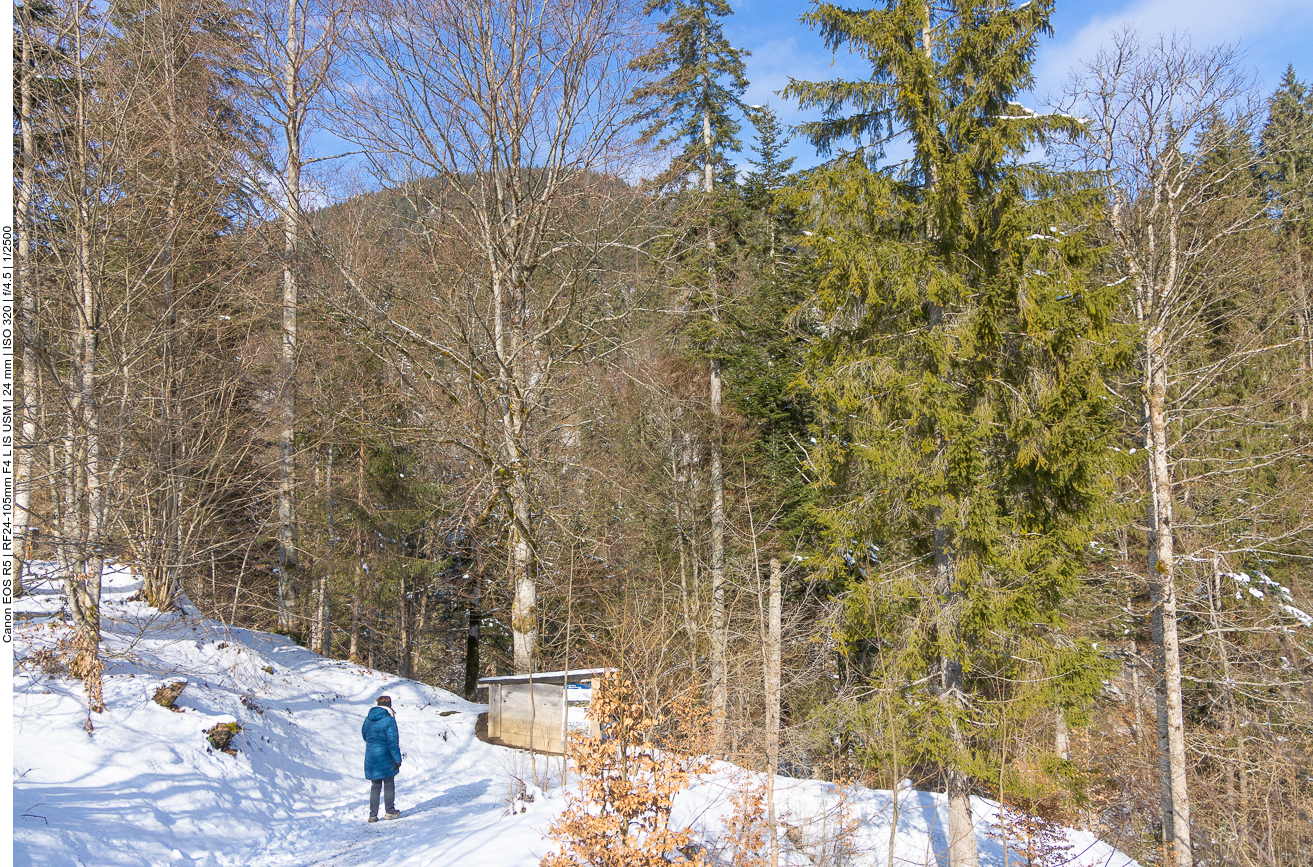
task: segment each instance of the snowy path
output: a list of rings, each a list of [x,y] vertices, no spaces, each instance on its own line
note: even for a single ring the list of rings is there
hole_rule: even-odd
[[[14,862],[21,865],[243,865],[488,864],[536,863],[551,814],[505,817],[508,769],[524,761],[512,750],[482,743],[474,737],[475,717],[484,709],[445,692],[346,662],[323,659],[281,637],[223,626],[201,618],[164,615],[126,599],[140,586],[130,573],[108,575],[105,594],[106,713],[93,716],[94,734],[85,733],[86,705],[77,683],[27,667],[14,678]],[[366,824],[369,785],[363,778],[360,724],[377,694],[392,694],[406,759],[396,785],[402,819]],[[20,601],[19,656],[53,645],[67,631],[57,616],[63,600],[49,585]],[[239,722],[235,757],[210,750],[202,731],[220,722]],[[151,702],[156,686],[183,678],[188,682],[174,713]],[[497,856],[478,855],[491,840]],[[512,842],[522,856],[506,857]]]

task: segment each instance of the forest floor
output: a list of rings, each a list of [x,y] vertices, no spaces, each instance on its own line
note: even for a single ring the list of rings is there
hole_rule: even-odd
[[[106,573],[103,603],[106,712],[89,715],[82,685],[59,670],[59,641],[71,635],[61,587],[36,581],[15,605],[13,701],[13,849],[15,865],[270,867],[386,865],[390,867],[531,867],[555,847],[546,832],[566,806],[560,784],[561,760],[480,742],[475,735],[477,715],[487,709],[445,691],[348,662],[323,658],[281,636],[232,627],[194,615],[163,613],[131,599],[142,583],[126,569]],[[893,793],[780,777],[777,784],[783,866],[889,865],[892,838],[894,865],[947,867],[943,796],[906,789],[899,794],[896,823]],[[367,825],[369,784],[363,779],[360,723],[378,695],[391,694],[405,759],[395,787],[401,818]],[[730,863],[725,822],[735,790],[760,783],[760,775],[721,763],[677,798],[671,824],[688,826],[720,863]],[[1083,831],[1068,830],[1061,862],[1076,867],[1135,867],[1135,862]],[[972,799],[982,865],[1005,866],[996,803]],[[237,723],[234,756],[212,748],[203,731],[222,723]],[[159,686],[187,681],[173,711],[151,701]],[[1005,863],[1023,863],[1013,850]]]

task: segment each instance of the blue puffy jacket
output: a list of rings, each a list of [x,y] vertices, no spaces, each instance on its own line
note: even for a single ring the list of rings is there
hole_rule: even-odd
[[[398,727],[391,713],[381,705],[371,708],[362,726],[361,732],[366,744],[364,764],[365,778],[371,780],[384,779],[395,776],[402,759],[399,743]]]

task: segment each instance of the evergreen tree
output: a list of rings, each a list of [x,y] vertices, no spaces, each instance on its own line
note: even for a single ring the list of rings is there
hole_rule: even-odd
[[[835,51],[845,45],[871,59],[872,75],[864,81],[792,82],[785,91],[805,108],[821,108],[825,118],[803,128],[822,153],[850,140],[857,146],[811,173],[795,198],[815,229],[808,241],[822,274],[813,301],[823,320],[809,381],[817,403],[817,442],[810,459],[830,504],[820,513],[829,534],[831,567],[881,589],[854,596],[869,600],[870,611],[854,610],[852,641],[873,618],[902,621],[909,651],[927,668],[936,702],[910,705],[923,719],[920,750],[941,768],[949,803],[950,858],[954,867],[978,863],[967,792],[971,771],[982,767],[971,730],[990,678],[1013,678],[1018,634],[1036,637],[1060,625],[1058,606],[1077,584],[1094,514],[1103,502],[1112,425],[1101,375],[1115,290],[1088,285],[1094,252],[1081,230],[1092,202],[1077,182],[1022,162],[1029,149],[1073,129],[1071,120],[1029,112],[1014,97],[1033,83],[1030,70],[1037,38],[1048,33],[1052,2],[890,0],[883,8],[855,11],[821,3],[804,17]],[[884,143],[905,135],[913,152],[904,162],[880,166]],[[906,579],[916,573],[929,578],[928,595]]]
[[[1293,66],[1287,68],[1281,84],[1269,100],[1269,120],[1262,133],[1262,171],[1278,216],[1279,234],[1283,268],[1288,274],[1300,333],[1298,366],[1300,382],[1299,410],[1302,420],[1308,420],[1313,409],[1313,245],[1309,237],[1313,222],[1313,90],[1297,79]]]
[[[120,372],[139,388],[137,399],[117,422],[132,432],[128,440],[143,457],[128,464],[142,475],[140,492],[125,523],[134,549],[142,553],[145,599],[161,608],[171,608],[200,545],[199,522],[188,513],[212,515],[219,510],[216,492],[226,486],[232,466],[211,449],[239,411],[229,396],[213,397],[202,384],[229,373],[210,361],[233,335],[195,326],[232,305],[219,287],[234,277],[234,251],[230,241],[249,207],[242,193],[243,162],[260,147],[256,127],[240,108],[243,93],[234,73],[243,33],[239,14],[220,0],[119,0],[107,8],[118,35],[107,47],[102,70],[107,99],[117,99],[125,136],[124,158],[116,162],[118,200],[105,246],[122,278],[102,277],[102,291],[125,307],[152,310],[156,321],[141,329],[127,317],[113,317],[102,340],[126,356],[130,347],[153,345],[154,361],[128,365]]]
[[[761,216],[764,229],[764,242],[757,256],[764,259],[772,274],[776,272],[777,258],[780,252],[777,246],[777,236],[794,214],[793,210],[782,207],[782,192],[789,181],[789,175],[796,158],[785,158],[781,155],[788,143],[783,127],[774,111],[768,106],[750,108],[750,117],[756,130],[756,143],[753,156],[747,160],[754,169],[744,177],[743,192],[745,204]]]
[[[709,193],[716,187],[732,184],[735,170],[726,155],[742,146],[738,137],[741,127],[734,114],[742,109],[741,98],[746,88],[743,58],[748,52],[732,47],[723,34],[720,20],[733,12],[726,0],[650,0],[644,10],[650,15],[659,12],[669,16],[657,28],[664,38],[652,50],[634,62],[635,68],[650,73],[664,73],[662,77],[636,90],[631,101],[647,107],[638,115],[645,141],[653,141],[663,147],[680,142],[682,148],[673,161],[668,177],[686,178],[695,170],[703,190]]]
[[[805,363],[806,339],[792,323],[792,312],[807,299],[808,260],[799,246],[798,212],[784,200],[794,159],[781,156],[789,141],[781,123],[770,107],[750,108],[748,116],[757,131],[742,189],[742,252],[745,287],[726,308],[726,324],[721,343],[730,406],[754,426],[745,457],[771,494],[771,513],[776,516],[770,535],[777,553],[787,556],[797,547],[811,544],[813,529],[808,513],[814,495],[801,468],[805,456],[799,444],[805,441],[812,420],[805,393],[793,387]]]
[[[682,141],[683,147],[662,179],[666,185],[678,188],[700,179],[702,195],[682,204],[680,218],[692,242],[676,254],[676,283],[693,280],[689,308],[711,314],[701,322],[700,348],[709,358],[709,401],[713,423],[719,425],[723,388],[722,359],[716,349],[722,329],[721,271],[725,264],[725,249],[717,247],[725,217],[734,218],[727,198],[716,190],[733,190],[734,170],[726,155],[740,146],[738,121],[733,117],[746,87],[742,51],[731,46],[723,34],[719,20],[732,12],[726,0],[650,0],[646,13],[663,12],[669,17],[658,27],[664,38],[652,51],[634,61],[634,68],[651,73],[665,72],[662,78],[636,89],[630,101],[647,107],[638,117],[646,125],[643,138],[665,146]],[[719,430],[710,435],[710,565],[712,589],[712,645],[710,657],[712,706],[720,742],[727,710],[727,638],[725,558],[725,502],[722,446]]]

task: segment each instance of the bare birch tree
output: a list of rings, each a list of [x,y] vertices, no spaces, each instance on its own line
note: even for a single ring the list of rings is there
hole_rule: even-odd
[[[324,0],[269,0],[252,10],[254,38],[248,43],[248,66],[258,111],[282,134],[274,159],[279,181],[277,209],[282,221],[281,292],[281,339],[277,378],[278,444],[278,625],[282,630],[292,630],[295,618],[293,577],[298,566],[296,503],[296,445],[298,380],[298,323],[301,289],[301,227],[304,220],[303,186],[306,167],[331,157],[310,156],[306,149],[327,88],[331,83],[339,56],[340,38],[350,12],[350,5]],[[327,588],[322,578],[318,587],[313,632],[321,633],[328,614]]]
[[[374,295],[368,306],[394,337],[436,360],[423,374],[429,384],[455,404],[487,407],[487,426],[475,424],[452,438],[488,466],[507,514],[513,591],[511,612],[515,670],[528,671],[533,665],[538,634],[539,528],[534,442],[541,426],[558,422],[546,413],[561,366],[589,337],[572,331],[581,295],[593,280],[581,239],[563,230],[587,199],[587,213],[604,214],[606,175],[624,170],[616,159],[627,144],[628,60],[641,41],[634,9],[623,0],[580,0],[547,6],[519,0],[388,0],[363,13],[358,31],[360,95],[346,106],[356,121],[348,134],[368,150],[381,183],[406,193],[415,210],[409,228],[440,269],[421,281],[433,319],[423,322],[403,306]]]
[[[1087,136],[1075,145],[1080,164],[1102,177],[1106,196],[1106,220],[1115,276],[1129,285],[1129,320],[1139,333],[1137,376],[1125,395],[1140,416],[1139,433],[1144,449],[1147,501],[1148,580],[1154,597],[1153,631],[1158,650],[1158,706],[1164,842],[1176,867],[1193,864],[1180,643],[1178,630],[1181,557],[1194,562],[1203,551],[1179,550],[1187,529],[1180,520],[1190,492],[1208,479],[1237,475],[1281,460],[1282,450],[1219,462],[1198,461],[1197,451],[1216,430],[1253,421],[1253,409],[1217,394],[1218,385],[1284,343],[1284,336],[1270,329],[1224,329],[1219,321],[1245,318],[1247,311],[1226,308],[1261,269],[1244,250],[1254,250],[1266,221],[1266,204],[1247,187],[1254,165],[1253,151],[1223,139],[1248,140],[1259,104],[1234,46],[1194,49],[1186,39],[1174,36],[1146,39],[1125,30],[1114,35],[1110,46],[1074,74],[1066,93],[1068,110],[1086,117]],[[1229,545],[1217,524],[1192,534],[1192,545]]]
[[[68,315],[50,348],[52,384],[61,418],[49,427],[49,506],[54,552],[65,585],[79,647],[72,672],[86,681],[90,709],[104,710],[99,681],[102,668],[99,658],[101,577],[104,563],[105,491],[109,468],[102,460],[102,416],[98,383],[103,314],[97,225],[104,217],[103,180],[114,174],[103,169],[120,155],[125,144],[122,126],[104,115],[95,73],[110,34],[103,20],[95,17],[89,4],[75,3],[59,9],[51,26],[53,55],[58,59],[47,72],[64,83],[52,125],[52,147],[58,151],[61,169],[47,175],[48,206],[57,217],[59,230],[45,237],[57,307]]]

